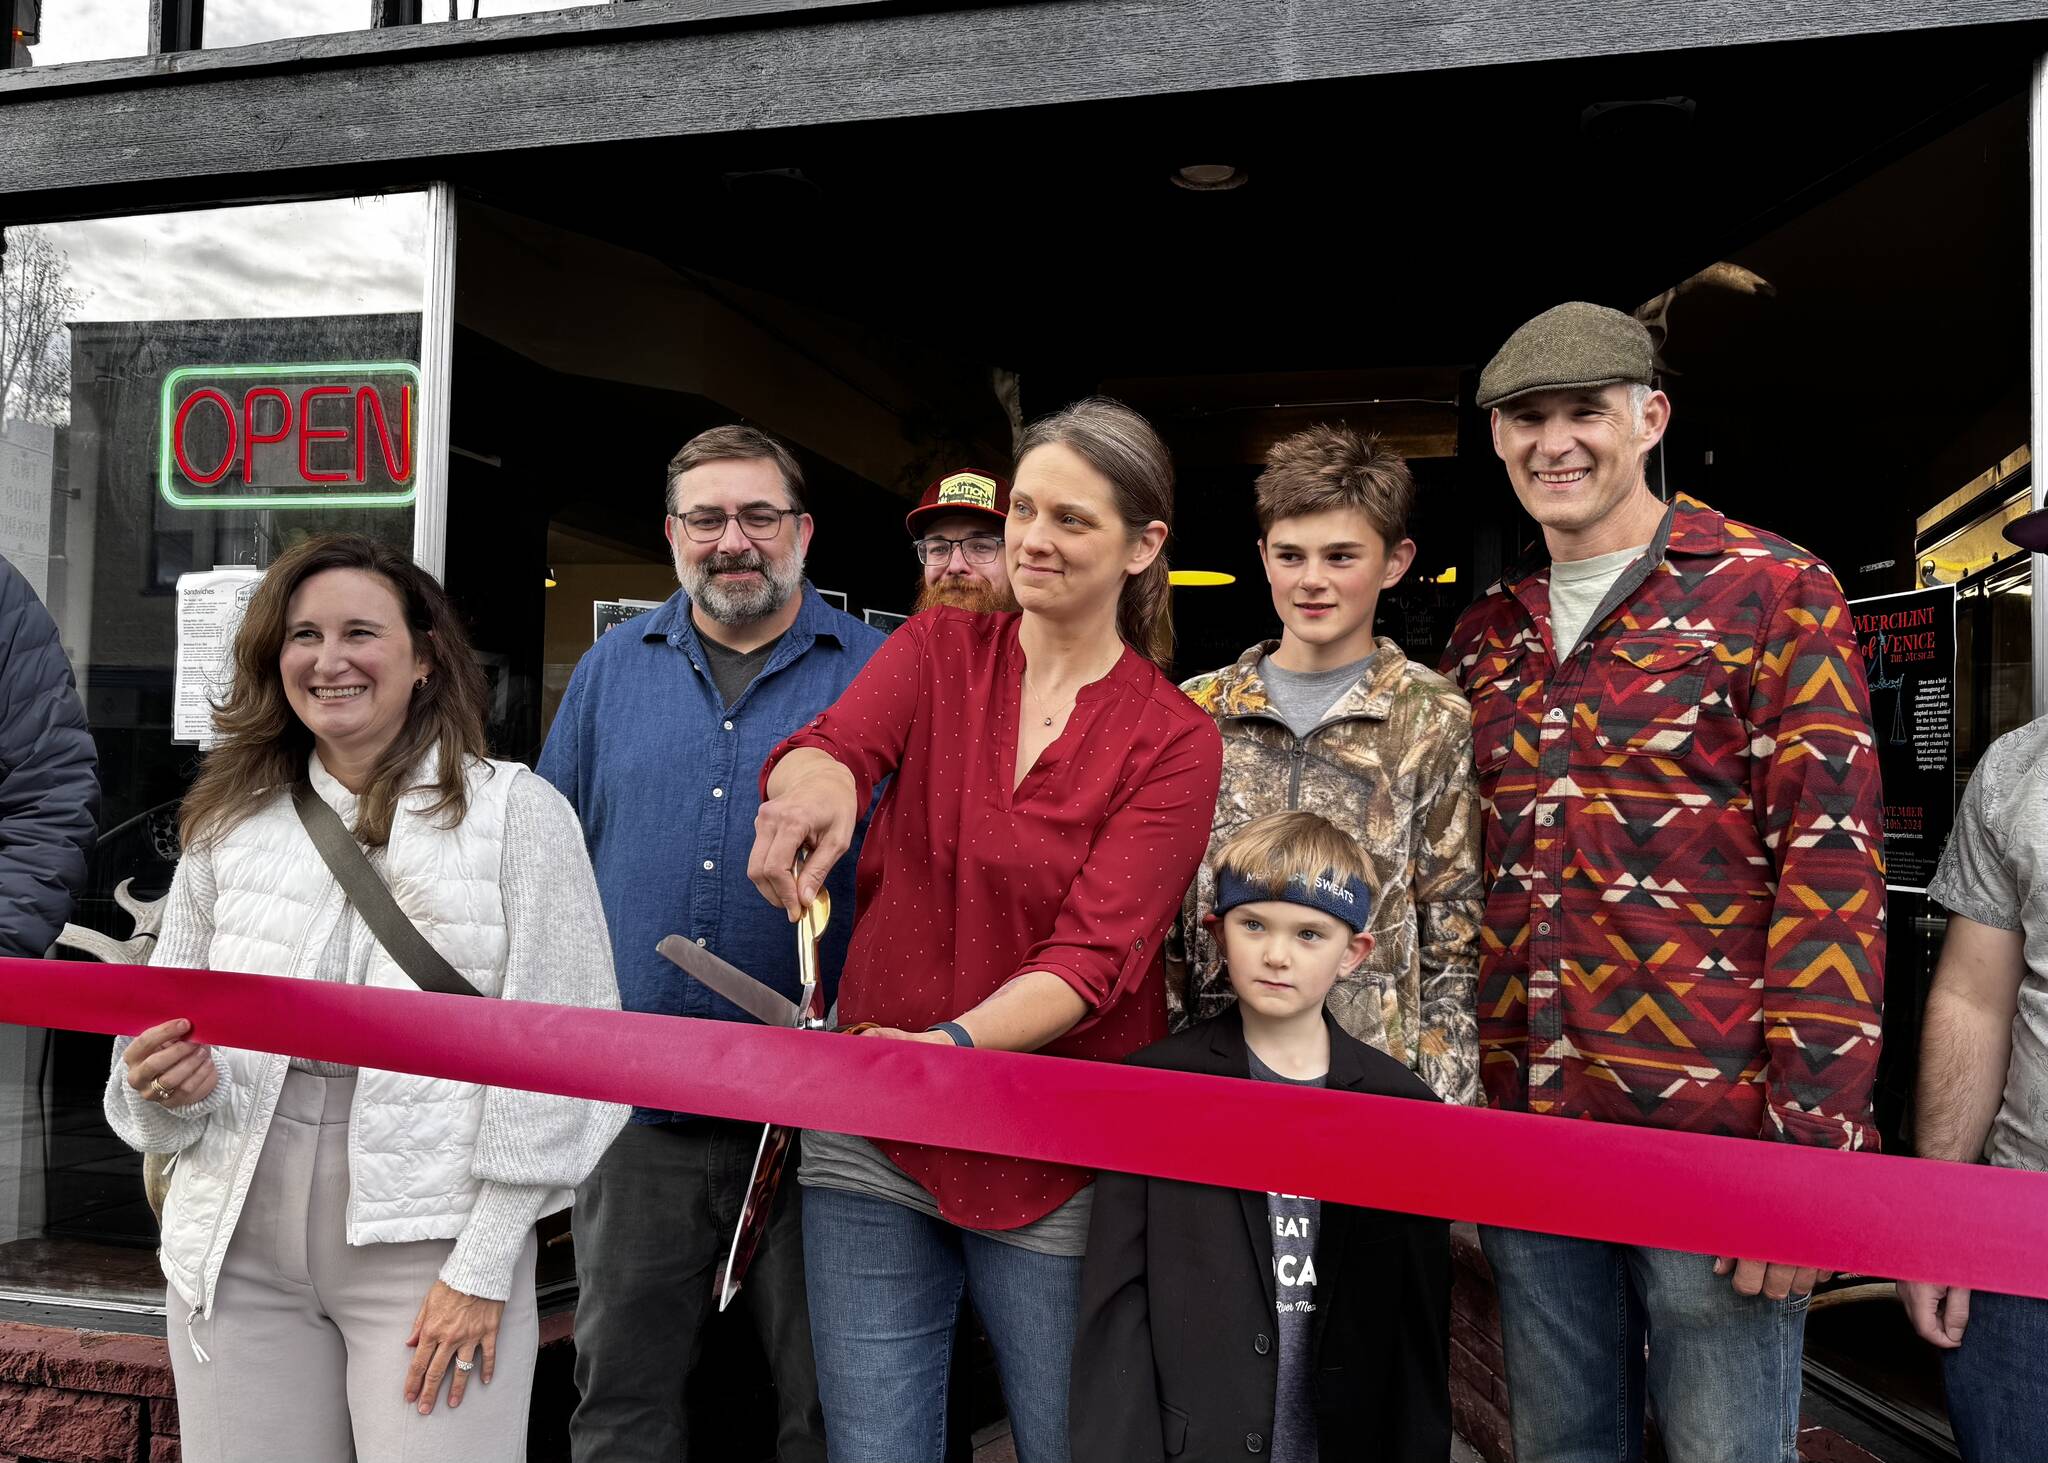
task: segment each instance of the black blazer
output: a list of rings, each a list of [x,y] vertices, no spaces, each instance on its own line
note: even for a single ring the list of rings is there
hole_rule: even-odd
[[[1271,1231],[1265,1194],[1104,1171],[1096,1182],[1088,1250],[1084,1261],[1070,1392],[1070,1436],[1074,1463],[1188,1463],[1255,1458],[1268,1448],[1276,1410],[1277,1320]],[[1450,1451],[1448,1332],[1450,1261],[1446,1221],[1325,1203],[1315,1244],[1316,1308],[1312,1322],[1314,1397],[1323,1463],[1444,1463]],[[1250,1078],[1241,1019],[1235,1008],[1135,1054],[1133,1065]],[[1326,1014],[1331,1040],[1329,1088],[1434,1101],[1431,1090],[1400,1063],[1345,1034]]]

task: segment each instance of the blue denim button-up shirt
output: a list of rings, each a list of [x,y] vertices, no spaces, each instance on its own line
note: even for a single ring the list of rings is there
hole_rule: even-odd
[[[799,993],[795,927],[747,879],[761,765],[776,745],[834,701],[885,639],[881,632],[828,606],[807,583],[797,618],[746,691],[726,706],[710,674],[685,593],[605,634],[579,661],[536,769],[568,798],[580,817],[608,923],[624,1010],[742,1021],[753,1019],[657,954],[657,941],[672,933],[699,941],[726,960],[794,1000]],[[827,1001],[834,999],[854,919],[856,842],[827,879],[834,910],[821,951]],[[667,1121],[673,1114],[636,1109],[635,1122]]]

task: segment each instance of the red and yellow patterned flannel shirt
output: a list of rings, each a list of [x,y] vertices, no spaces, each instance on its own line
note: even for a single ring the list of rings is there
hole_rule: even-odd
[[[1486,900],[1478,999],[1483,1086],[1495,1107],[1842,1148],[1877,1147],[1870,1100],[1879,1049],[1885,926],[1881,788],[1865,683],[1847,604],[1828,567],[1800,548],[1680,496],[1646,554],[1615,583],[1576,650],[1560,667],[1550,646],[1548,564],[1512,573],[1461,616],[1443,666],[1471,702],[1485,827]]]

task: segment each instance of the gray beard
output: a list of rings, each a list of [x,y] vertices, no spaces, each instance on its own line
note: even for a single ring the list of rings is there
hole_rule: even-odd
[[[694,604],[718,624],[736,627],[751,624],[778,612],[801,588],[806,563],[801,551],[793,551],[779,560],[755,553],[751,559],[718,556],[678,568],[678,579]],[[718,572],[742,567],[757,569],[764,578],[753,586],[731,586],[715,578]]]

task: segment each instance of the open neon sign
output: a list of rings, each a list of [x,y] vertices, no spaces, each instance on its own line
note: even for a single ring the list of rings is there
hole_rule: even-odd
[[[408,362],[188,366],[169,372],[162,387],[159,476],[160,495],[175,507],[200,509],[354,507],[397,507],[411,504],[416,494],[418,369]]]

